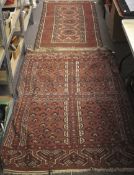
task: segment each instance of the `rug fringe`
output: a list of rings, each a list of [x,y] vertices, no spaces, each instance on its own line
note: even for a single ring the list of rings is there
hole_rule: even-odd
[[[81,3],[86,2],[93,2],[97,3],[93,0],[44,0],[45,3],[54,2],[56,3],[57,1],[58,3],[61,2],[61,3],[64,2],[77,2]]]
[[[60,51],[92,51],[100,49],[102,50],[106,50],[106,48],[102,47],[93,47],[87,48],[89,47],[85,48],[77,48],[73,47],[67,48],[62,47],[64,48],[60,47],[52,47],[48,48],[41,48],[34,50],[27,49],[30,51],[39,52],[45,52]]]
[[[74,169],[70,170],[72,169],[62,170],[58,170],[42,171],[18,171],[5,169],[4,172],[4,174],[9,175],[51,175],[56,174],[54,175],[58,174],[67,173],[73,174],[71,173],[87,173],[85,172],[89,173],[87,172],[91,173],[89,172],[96,173],[104,173],[102,172],[111,173],[119,173],[117,172],[126,173],[134,173],[134,168],[115,168],[103,169],[92,168],[88,169]]]
[[[73,52],[82,51],[95,51],[99,50],[104,51],[108,51],[112,53],[116,53],[114,51],[106,47],[95,47],[91,48],[42,48],[34,50],[28,48],[27,51],[27,53],[33,54],[42,53],[56,52],[73,51],[71,52],[75,51]]]

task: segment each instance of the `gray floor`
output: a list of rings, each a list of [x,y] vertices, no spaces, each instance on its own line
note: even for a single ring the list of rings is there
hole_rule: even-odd
[[[43,0],[40,0],[38,4],[37,3],[37,8],[35,9],[33,9],[33,24],[29,24],[28,30],[27,31],[25,35],[26,45],[27,48],[32,50],[33,48],[34,50],[34,45],[36,37],[38,31],[38,27],[40,22],[41,15],[43,4]]]
[[[101,0],[96,0],[96,6],[98,17],[99,24],[100,28],[101,35],[103,43],[103,46],[107,48],[116,52],[116,55],[115,60],[118,66],[120,61],[124,55],[126,55],[129,51],[129,47],[127,43],[128,42],[122,43],[113,43],[110,38],[108,31],[108,28],[107,28],[105,19],[103,17],[103,10]],[[33,12],[34,24],[30,25],[28,30],[25,36],[26,38],[26,46],[30,49],[34,49],[34,44],[36,36],[41,15],[42,7],[43,0],[40,0],[40,2],[37,7]],[[133,173],[127,172],[99,172],[95,171],[83,172],[71,172],[71,171],[67,173],[58,173],[48,172],[48,175],[56,175],[60,174],[65,175],[134,175],[134,171]],[[124,80],[124,84],[125,83],[127,75],[133,70],[134,70],[134,61],[132,57],[131,56],[123,63],[121,75]],[[133,94],[130,89],[129,95],[130,94],[131,97]]]

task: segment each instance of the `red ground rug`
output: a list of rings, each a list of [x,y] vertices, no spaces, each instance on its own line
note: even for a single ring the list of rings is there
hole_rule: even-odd
[[[37,35],[36,44],[36,48],[43,47],[95,47],[100,46],[102,45],[100,37],[99,29],[98,25],[97,16],[96,18],[95,4],[90,2],[60,2],[56,3],[50,2],[44,4],[39,30]]]
[[[19,171],[30,171],[34,172],[52,170],[84,169],[97,168],[98,170],[105,169],[126,168],[124,169],[134,168],[134,132],[132,120],[133,114],[124,88],[118,72],[112,60],[112,55],[107,51],[98,50],[94,51],[68,52],[29,53],[26,57],[19,86],[19,98],[14,109],[14,116],[9,126],[2,148],[2,158],[5,171],[9,173]]]

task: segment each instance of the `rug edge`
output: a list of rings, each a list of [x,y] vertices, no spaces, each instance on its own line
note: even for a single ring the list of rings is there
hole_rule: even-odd
[[[79,169],[81,170],[75,169],[60,170],[56,170],[40,171],[17,171],[8,169],[4,169],[4,174],[9,175],[46,175],[51,174],[49,175],[53,174],[72,173],[89,173],[87,172],[91,173],[89,172],[96,173],[119,173],[117,172],[126,173],[131,173],[131,172],[133,173],[134,172],[134,168],[111,168],[107,169],[101,168],[100,169],[96,168],[91,168],[89,169]]]

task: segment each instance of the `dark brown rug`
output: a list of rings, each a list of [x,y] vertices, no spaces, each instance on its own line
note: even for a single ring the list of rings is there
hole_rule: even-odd
[[[31,171],[31,175],[35,172],[46,173],[43,171],[54,170],[74,170],[78,171],[86,169],[97,169],[97,171],[106,170],[115,171],[117,168],[123,170],[133,170],[134,166],[134,123],[132,122],[133,114],[127,95],[116,67],[113,62],[113,57],[108,51],[96,50],[97,51],[66,52],[29,53],[26,57],[24,65],[22,70],[19,88],[19,98],[14,109],[14,116],[8,128],[2,148],[2,156],[4,165],[4,169],[8,174],[26,172]]]
[[[97,17],[95,9],[95,4],[87,1],[83,2],[56,2],[58,3],[52,2],[44,3],[44,5],[41,19],[40,24],[39,30],[37,35],[36,44],[35,43],[36,48],[57,47],[94,47],[101,46],[102,44],[100,36],[98,24]]]

